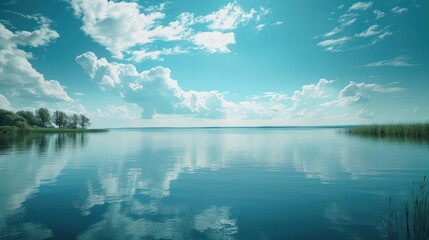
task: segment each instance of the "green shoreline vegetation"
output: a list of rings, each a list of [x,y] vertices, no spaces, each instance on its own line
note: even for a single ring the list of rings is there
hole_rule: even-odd
[[[51,115],[48,109],[44,108],[40,108],[33,113],[32,111],[22,111],[14,112],[3,109],[0,109],[0,134],[19,133],[27,133],[31,132],[42,133],[58,133],[81,132],[102,132],[109,131],[106,129],[88,129],[87,127],[91,124],[89,118],[82,114],[74,114],[68,115],[61,111],[56,111]]]
[[[399,124],[380,124],[360,126],[355,127],[344,130],[345,133],[351,135],[371,137],[388,138],[397,138],[410,139],[425,140],[429,140],[429,122],[424,123],[407,123]]]

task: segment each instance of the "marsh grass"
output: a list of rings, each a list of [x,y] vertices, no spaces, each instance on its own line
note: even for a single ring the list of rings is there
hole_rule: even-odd
[[[389,238],[390,239],[425,240],[429,239],[429,203],[428,182],[427,178],[425,175],[423,179],[418,185],[413,182],[410,192],[410,195],[408,199],[404,204],[404,208],[403,212],[399,211],[395,212],[392,208],[392,199],[389,198],[387,215],[383,223]]]
[[[371,125],[362,126],[346,129],[345,132],[351,135],[369,136],[378,137],[387,137],[398,138],[421,139],[429,139],[429,122],[425,123],[420,123],[398,124]]]

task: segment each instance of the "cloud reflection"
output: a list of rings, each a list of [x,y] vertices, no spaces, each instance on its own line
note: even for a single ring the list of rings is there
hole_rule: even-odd
[[[0,150],[0,161],[1,165],[0,172],[0,176],[1,182],[6,183],[1,186],[2,192],[0,200],[0,238],[7,237],[16,237],[24,239],[45,239],[52,236],[51,230],[44,226],[33,222],[25,222],[18,224],[10,224],[10,218],[25,211],[24,203],[34,195],[37,194],[41,186],[55,182],[72,157],[71,155],[65,154],[54,154],[64,150],[65,145],[73,146],[83,139],[77,140],[75,134],[52,134],[48,135],[30,134],[25,135],[7,136],[0,136],[0,144],[2,147]],[[50,154],[50,159],[45,157]]]
[[[207,233],[209,239],[233,239],[233,235],[234,235],[238,232],[238,228],[236,225],[236,219],[230,219],[230,207],[220,207],[212,206],[196,216],[195,221],[194,228],[198,231],[202,233]]]

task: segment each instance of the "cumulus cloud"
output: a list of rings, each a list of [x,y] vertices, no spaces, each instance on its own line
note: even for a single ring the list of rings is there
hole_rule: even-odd
[[[152,29],[157,20],[164,18],[164,14],[160,12],[156,11],[146,14],[140,12],[138,3],[132,2],[117,2],[105,0],[72,0],[71,3],[76,16],[81,19],[83,23],[82,30],[99,44],[105,47],[114,54],[116,58],[123,58],[123,52],[132,46],[141,45],[152,42],[154,37]]]
[[[226,101],[223,94],[217,91],[186,91],[181,88],[176,80],[171,78],[171,70],[160,66],[141,72],[137,71],[134,65],[128,64],[122,64],[114,62],[110,63],[104,58],[98,59],[96,55],[90,51],[81,55],[76,58],[77,63],[88,73],[91,79],[99,84],[102,89],[115,89],[128,102],[135,103],[143,108],[143,118],[152,118],[157,114],[191,114],[197,117],[216,118],[223,118],[226,114],[225,109],[230,103]]]
[[[398,87],[390,87],[383,85],[371,83],[372,84],[362,82],[358,83],[351,81],[347,86],[340,90],[338,98],[333,101],[324,103],[323,102],[322,106],[344,106],[357,104],[361,104],[369,101],[374,93],[391,93],[403,91],[405,89]]]
[[[0,109],[3,109],[10,110],[11,108],[10,102],[8,100],[4,95],[0,94]]]
[[[349,11],[364,10],[366,10],[370,8],[373,4],[372,2],[357,2],[353,4],[349,9]]]
[[[44,101],[53,100],[70,102],[74,102],[68,95],[63,86],[57,80],[46,80],[43,75],[34,68],[28,60],[32,58],[32,54],[17,47],[24,46],[38,47],[47,45],[59,37],[58,33],[50,28],[50,20],[40,16],[32,16],[36,19],[40,26],[39,28],[33,31],[19,31],[13,32],[0,23],[0,70],[1,74],[0,83],[3,93],[7,92],[12,93],[13,96],[24,99]]]
[[[205,16],[196,16],[192,13],[184,12],[178,15],[174,21],[164,24],[165,15],[164,10],[166,4],[144,8],[135,2],[98,0],[71,0],[75,15],[83,22],[81,29],[95,41],[111,52],[115,58],[131,60],[138,62],[145,60],[163,60],[162,56],[187,53],[192,49],[201,49],[213,53],[225,53],[230,52],[226,45],[235,44],[234,32],[225,33],[220,31],[230,31],[247,24],[251,19],[258,18],[269,12],[263,8],[257,11],[253,9],[246,11],[234,1]],[[173,42],[187,46],[183,49],[177,48],[157,49],[153,42]],[[205,24],[208,31],[199,32],[194,29],[195,24]],[[191,45],[196,44],[199,48]]]
[[[194,44],[205,48],[210,52],[212,53],[217,52],[230,52],[230,51],[227,46],[231,44],[235,44],[235,37],[234,33],[230,32],[228,33],[224,33],[216,31],[212,32],[202,32],[195,35],[193,39]]]
[[[383,67],[387,66],[396,67],[403,67],[416,66],[416,64],[413,64],[408,62],[410,58],[406,56],[399,56],[391,59],[383,60],[367,64],[366,67]]]
[[[400,92],[405,89],[390,85],[382,85],[374,83],[359,83],[351,82],[342,89],[338,90],[332,86],[333,80],[321,79],[316,83],[304,85],[290,96],[283,92],[266,92],[260,95],[248,97],[243,101],[232,101],[226,98],[226,94],[216,90],[206,91],[186,90],[182,88],[176,80],[172,78],[171,69],[159,66],[139,72],[134,65],[109,62],[103,58],[98,58],[93,52],[87,52],[77,57],[76,61],[88,74],[91,80],[99,85],[103,90],[116,92],[125,102],[136,104],[137,108],[132,111],[124,105],[115,106],[111,105],[103,109],[97,109],[94,115],[101,118],[136,119],[140,117],[148,119],[154,118],[161,119],[167,115],[211,119],[245,120],[258,119],[299,119],[331,116],[335,114],[341,116],[345,114],[344,106],[350,106],[367,102],[376,94],[388,94]],[[140,116],[133,114],[137,112],[142,112]]]
[[[334,82],[333,80],[321,79],[315,84],[310,84],[302,86],[301,90],[295,91],[291,99],[294,102],[290,110],[289,109],[291,115],[299,117],[312,117],[315,113],[319,111],[319,104],[321,100],[326,98],[330,96],[327,90],[328,85]]]

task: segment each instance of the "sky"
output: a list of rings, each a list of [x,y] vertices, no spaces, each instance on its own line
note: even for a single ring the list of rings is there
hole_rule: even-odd
[[[3,0],[0,4],[0,108],[11,110],[34,110],[41,107],[86,115],[91,119],[92,127],[187,127],[214,126],[276,126],[341,125],[429,121],[429,0],[362,1],[270,0],[206,0],[167,1],[153,0],[39,0]]]

